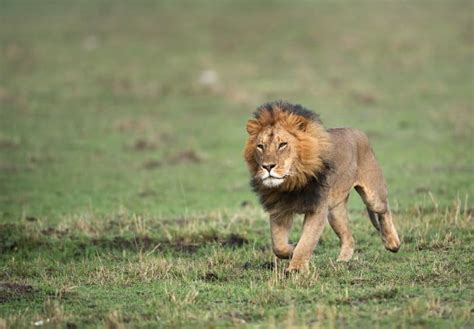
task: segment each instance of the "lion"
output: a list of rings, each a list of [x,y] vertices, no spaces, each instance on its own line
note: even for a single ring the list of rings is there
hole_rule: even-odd
[[[381,168],[377,162],[367,136],[361,131],[351,128],[343,128],[325,129],[317,114],[299,105],[294,105],[281,100],[261,105],[254,114],[254,119],[247,121],[246,129],[249,135],[245,146],[244,155],[251,177],[251,184],[265,210],[269,213],[272,247],[274,254],[281,259],[290,259],[286,272],[298,271],[306,268],[327,221],[339,238],[341,246],[337,261],[348,261],[353,257],[355,243],[348,222],[347,200],[353,187],[358,192],[366,206],[372,224],[379,233],[386,249],[396,253],[400,247],[400,241],[393,222],[387,199],[387,187]],[[303,230],[296,246],[289,243],[288,237],[294,214],[304,214]]]

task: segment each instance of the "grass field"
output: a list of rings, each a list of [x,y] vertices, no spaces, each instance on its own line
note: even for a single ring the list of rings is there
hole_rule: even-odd
[[[0,1],[0,327],[54,326],[71,328],[94,327],[165,327],[188,328],[212,327],[339,328],[474,328],[474,265],[473,216],[474,212],[473,1],[293,1],[205,1],[183,2],[121,1]],[[357,246],[355,257],[350,263],[335,263],[339,241],[328,227],[314,253],[309,272],[286,279],[283,273],[286,261],[276,261],[272,255],[267,219],[250,190],[242,150],[246,137],[245,122],[259,104],[278,98],[301,103],[319,113],[327,127],[354,126],[368,133],[388,181],[392,208],[403,245],[398,255],[385,252],[357,197],[350,198],[351,220]],[[300,219],[291,235],[297,242]]]

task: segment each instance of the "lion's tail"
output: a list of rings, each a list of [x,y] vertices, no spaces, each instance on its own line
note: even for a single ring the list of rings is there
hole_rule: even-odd
[[[378,214],[372,211],[368,208],[367,209],[370,220],[372,224],[378,232],[379,230],[380,232],[380,225],[379,221]]]

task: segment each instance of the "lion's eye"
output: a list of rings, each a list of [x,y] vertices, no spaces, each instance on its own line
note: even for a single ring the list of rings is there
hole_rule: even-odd
[[[263,144],[258,144],[257,147],[259,150],[263,150],[264,147]]]
[[[279,149],[281,149],[285,148],[288,144],[285,142],[279,144]]]

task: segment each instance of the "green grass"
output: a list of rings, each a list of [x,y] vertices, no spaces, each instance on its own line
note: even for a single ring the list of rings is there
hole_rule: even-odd
[[[44,325],[64,327],[231,327],[428,327],[473,327],[473,249],[474,146],[472,1],[352,2],[301,1],[137,2],[82,1],[74,2],[0,1],[0,327],[27,327],[43,319]],[[338,240],[328,227],[314,254],[309,273],[287,278],[282,275],[286,262],[273,260],[266,217],[248,186],[248,174],[242,156],[246,121],[258,105],[276,98],[301,103],[319,113],[328,127],[351,126],[367,131],[386,176],[390,192],[390,200],[403,244],[398,255],[385,252],[357,197],[350,198],[351,221],[357,245],[355,259],[347,264],[336,263]],[[217,82],[205,85],[198,79],[206,69],[217,73]],[[291,239],[298,239],[297,224]]]

